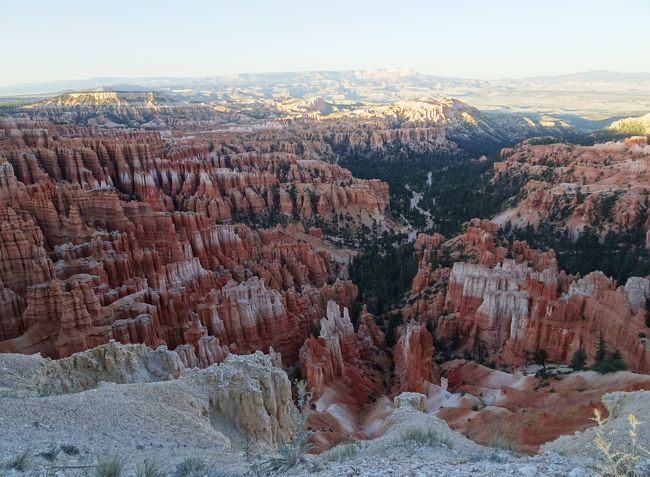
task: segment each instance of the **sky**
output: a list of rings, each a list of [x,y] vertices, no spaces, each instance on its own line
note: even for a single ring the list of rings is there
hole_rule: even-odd
[[[650,27],[650,0],[394,0],[299,0],[185,0],[181,1],[121,0],[0,0],[0,44],[4,45],[0,63],[0,85],[97,77],[206,76],[240,73],[319,70],[409,68],[425,74],[486,79],[562,74],[601,69],[623,72],[650,72]]]

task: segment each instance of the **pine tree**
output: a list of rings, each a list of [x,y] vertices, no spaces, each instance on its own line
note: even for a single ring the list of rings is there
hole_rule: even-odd
[[[583,370],[586,366],[587,357],[585,348],[581,345],[572,356],[570,365],[573,370]]]
[[[626,365],[623,360],[621,353],[617,350],[608,353],[606,343],[601,335],[598,349],[596,355],[594,364],[592,369],[602,374],[613,372],[621,371],[626,369]]]
[[[607,359],[608,369],[612,372],[618,371],[622,371],[626,369],[626,365],[623,360],[621,353],[617,350],[613,351],[615,352],[610,353]]]
[[[541,349],[537,349],[534,353],[533,358],[536,364],[541,365],[545,370],[546,366],[545,365],[548,358],[548,354],[546,350],[539,348]]]
[[[601,334],[599,341],[599,342],[597,351],[594,360],[594,365],[595,365],[604,361],[607,355],[607,345],[604,339]]]

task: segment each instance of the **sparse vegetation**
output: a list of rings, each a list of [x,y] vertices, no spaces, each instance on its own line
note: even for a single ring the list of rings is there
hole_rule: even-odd
[[[330,449],[326,451],[321,454],[321,458],[329,462],[339,462],[339,463],[348,461],[354,457],[358,452],[359,446],[357,442],[351,443],[341,444]]]
[[[161,464],[157,461],[153,459],[145,459],[144,461],[136,466],[136,477],[162,477],[166,474]]]
[[[8,468],[22,472],[26,471],[29,467],[31,454],[31,449],[26,449],[20,452],[19,452],[13,456],[10,460],[7,465]]]
[[[412,428],[403,432],[402,437],[403,441],[409,441],[424,445],[431,447],[446,446],[444,447],[452,448],[453,444],[446,436],[442,436],[433,430],[420,428]]]
[[[59,450],[56,446],[52,445],[45,451],[41,453],[39,455],[48,461],[51,462],[55,461],[58,455],[59,451]]]
[[[64,444],[60,446],[61,451],[63,451],[66,455],[71,456],[79,455],[80,454],[80,450],[75,446],[70,444]]]
[[[620,229],[600,230],[591,226],[584,227],[577,239],[570,234],[568,228],[564,227],[561,221],[548,220],[535,226],[504,228],[499,234],[509,239],[525,240],[530,246],[541,250],[554,249],[557,256],[559,268],[571,273],[584,275],[595,270],[601,270],[605,275],[615,278],[619,284],[623,284],[630,276],[646,276],[650,271],[650,252],[645,246],[645,224],[648,210],[641,208],[639,217],[630,228],[619,230]],[[561,211],[570,211],[570,207],[563,207]]]
[[[124,475],[126,463],[125,459],[116,455],[106,455],[98,458],[94,471],[94,477],[121,477]]]
[[[43,383],[41,383],[37,385],[36,390],[38,397],[46,397],[51,395],[52,393],[51,386],[50,388],[49,384]]]
[[[604,425],[606,421],[602,417],[600,410],[596,409],[594,412],[595,416],[593,419],[597,424],[594,444],[602,456],[596,466],[601,476],[609,477],[622,477],[644,475],[637,472],[637,466],[642,460],[650,458],[650,450],[644,447],[637,442],[638,429],[640,423],[634,414],[628,414],[629,431],[628,429],[629,442],[624,443],[617,447],[614,445],[612,433],[606,431]]]
[[[500,431],[498,431],[492,435],[487,445],[491,448],[496,450],[509,452],[516,453],[517,451],[514,441],[509,437]]]
[[[181,462],[177,465],[174,473],[174,477],[195,477],[206,469],[206,465],[204,460],[198,457],[188,457]]]

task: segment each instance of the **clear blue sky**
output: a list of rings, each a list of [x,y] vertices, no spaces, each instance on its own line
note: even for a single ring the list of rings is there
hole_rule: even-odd
[[[190,0],[178,1],[128,0],[93,1],[71,0],[0,0],[0,44],[4,45],[0,65],[0,85],[103,76],[202,76],[234,73],[330,69],[413,68],[422,73],[479,78],[520,77],[603,69],[625,72],[650,72],[650,0],[399,0],[395,1],[337,0],[318,1],[306,0]]]

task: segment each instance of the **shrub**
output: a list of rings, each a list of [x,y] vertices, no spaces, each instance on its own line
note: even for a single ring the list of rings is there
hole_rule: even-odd
[[[488,443],[488,447],[498,450],[516,453],[517,449],[512,439],[499,431],[493,434],[490,439]]]
[[[95,467],[95,471],[94,473],[95,477],[123,477],[125,470],[125,459],[119,456],[112,455],[110,456],[103,456],[99,458]]]
[[[629,429],[628,433],[629,437],[629,443],[623,443],[617,448],[614,447],[610,434],[605,431],[604,426],[605,420],[603,420],[599,409],[594,410],[595,417],[593,419],[597,424],[594,443],[598,451],[602,454],[597,466],[600,475],[612,477],[624,477],[632,475],[638,475],[637,468],[642,462],[650,456],[650,451],[637,443],[637,434],[640,423],[634,414],[628,414]]]
[[[449,448],[453,448],[453,445],[449,439],[445,436],[440,435],[434,431],[420,428],[412,428],[403,432],[402,436],[402,440],[414,442],[431,447],[445,446]]]
[[[342,444],[332,448],[326,451],[321,454],[321,458],[329,462],[345,462],[353,458],[358,452],[358,445],[355,443],[350,443],[346,444]]]
[[[59,452],[59,449],[55,446],[50,446],[47,450],[41,453],[40,455],[48,461],[51,462],[55,461]]]
[[[206,467],[204,460],[200,458],[196,457],[190,457],[185,459],[177,465],[174,473],[174,477],[190,477],[195,476],[200,473],[204,471]]]
[[[31,450],[27,449],[14,455],[8,463],[8,468],[23,472],[27,470],[29,466],[29,459],[31,455]]]
[[[60,446],[60,448],[66,455],[71,456],[79,455],[80,451],[76,446],[68,444],[64,444]]]
[[[136,477],[163,477],[165,474],[164,470],[160,464],[155,460],[150,459],[146,459],[141,463],[136,466]]]
[[[52,390],[49,384],[45,383],[39,383],[36,388],[37,396],[40,397],[46,397],[51,395],[52,394]]]

